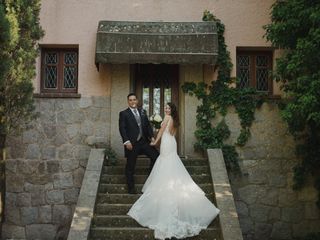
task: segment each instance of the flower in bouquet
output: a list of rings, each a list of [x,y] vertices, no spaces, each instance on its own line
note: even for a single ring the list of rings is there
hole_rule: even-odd
[[[160,129],[162,121],[162,117],[158,114],[154,114],[150,117],[150,121],[152,125],[153,125],[155,129]]]

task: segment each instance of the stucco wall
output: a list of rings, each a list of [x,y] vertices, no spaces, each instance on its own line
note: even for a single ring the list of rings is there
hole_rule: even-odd
[[[41,44],[79,44],[79,92],[83,95],[109,95],[111,87],[110,82],[110,77],[98,72],[95,65],[94,60],[96,33],[99,20],[147,21],[201,21],[203,11],[207,9],[214,13],[226,26],[225,38],[234,66],[236,66],[236,47],[257,47],[270,46],[263,37],[264,33],[262,26],[269,22],[269,17],[270,7],[275,0],[266,0],[262,1],[252,0],[178,0],[173,1],[167,0],[125,0],[121,1],[113,0],[54,0],[42,0],[41,16],[40,14],[41,23],[46,33],[45,37],[41,40]],[[36,92],[40,92],[40,73],[34,81]],[[274,94],[279,92],[276,82],[274,85]],[[232,72],[232,76],[235,76],[235,67]],[[37,64],[39,74],[39,60]]]

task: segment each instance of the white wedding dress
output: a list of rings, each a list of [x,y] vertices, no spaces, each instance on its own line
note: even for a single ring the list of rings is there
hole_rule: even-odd
[[[192,179],[183,164],[177,153],[177,144],[174,136],[170,134],[168,127],[169,123],[164,131],[161,139],[160,154],[142,190],[143,194],[134,204],[127,214],[136,220],[142,226],[154,229],[154,234],[156,239],[162,239],[174,237],[179,239],[198,235],[202,229],[206,229],[213,219],[221,212],[206,198],[205,194]]]

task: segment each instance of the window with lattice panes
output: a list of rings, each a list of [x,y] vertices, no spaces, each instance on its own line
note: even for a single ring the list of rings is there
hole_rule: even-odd
[[[270,76],[270,72],[272,69],[272,51],[237,51],[237,87],[242,88],[250,87],[255,88],[258,92],[262,92],[268,94],[272,94],[272,80]]]
[[[42,48],[41,51],[41,93],[77,93],[78,85],[78,48]]]

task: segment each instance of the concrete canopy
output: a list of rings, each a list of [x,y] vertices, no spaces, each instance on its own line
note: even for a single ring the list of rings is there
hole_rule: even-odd
[[[96,43],[96,54],[95,58],[96,64],[103,63],[148,63],[187,64],[215,64],[218,53],[218,42],[217,31],[215,22],[140,22],[118,21],[100,21],[98,27]]]

